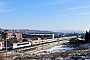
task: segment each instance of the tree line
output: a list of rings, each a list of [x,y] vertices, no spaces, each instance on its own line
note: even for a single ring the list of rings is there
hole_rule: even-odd
[[[87,30],[85,34],[85,39],[86,43],[89,43],[90,41],[90,29],[89,32]]]

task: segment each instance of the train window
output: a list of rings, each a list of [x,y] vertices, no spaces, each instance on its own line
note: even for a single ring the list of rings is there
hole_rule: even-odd
[[[24,43],[22,44],[17,44],[17,46],[29,44],[30,43]]]

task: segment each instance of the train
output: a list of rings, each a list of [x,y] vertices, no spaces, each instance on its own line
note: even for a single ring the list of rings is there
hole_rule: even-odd
[[[47,39],[43,40],[36,40],[24,42],[13,43],[12,45],[8,44],[10,45],[7,45],[7,49],[14,49],[26,47],[29,47],[37,45],[43,44],[51,42],[54,42],[56,40],[52,39]],[[7,42],[3,41],[1,42],[0,43],[0,50],[2,50],[6,49],[6,43]]]
[[[51,39],[47,39],[41,40],[42,39],[37,40],[34,40],[26,42],[21,42],[10,44],[7,45],[7,48],[10,49],[14,49],[26,47],[29,47],[37,45],[49,43],[56,42],[59,40],[59,41],[64,39],[68,39],[75,38],[77,36],[74,36],[70,37],[64,37]],[[1,42],[0,43],[0,50],[6,49],[6,44],[5,43],[7,42],[3,41]]]

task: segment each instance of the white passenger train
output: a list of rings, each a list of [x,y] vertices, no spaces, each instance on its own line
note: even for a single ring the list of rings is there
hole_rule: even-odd
[[[0,41],[0,50],[2,50],[2,43]]]
[[[21,43],[13,43],[12,49],[20,48],[24,47],[28,47],[26,46],[30,47],[31,46],[31,42],[25,42]]]
[[[73,38],[73,37],[63,37],[61,38],[57,39],[59,38],[51,39],[39,40],[35,40],[28,42],[17,43],[13,43],[12,47],[11,45],[10,48],[13,49],[25,47],[29,47],[40,44],[44,43],[48,43],[58,41],[59,40],[60,41],[61,40]],[[6,42],[0,42],[0,49],[1,51],[4,47],[5,49],[5,44],[4,43]],[[77,36],[73,36],[75,37]]]
[[[0,49],[1,51],[4,47],[4,42],[0,42]]]
[[[45,44],[44,43],[54,42],[56,40],[52,39],[48,39],[44,40],[36,40],[29,42],[23,42],[19,43],[21,42],[17,43],[13,43],[12,46],[10,46],[11,49],[14,49],[26,47],[30,47],[36,45],[43,44],[41,43]],[[6,42],[2,43],[4,42],[0,42],[0,50],[5,49],[5,44],[4,43]],[[9,48],[10,47],[8,47],[8,48]]]

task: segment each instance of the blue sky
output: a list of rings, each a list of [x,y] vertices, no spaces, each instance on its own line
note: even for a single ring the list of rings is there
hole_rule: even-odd
[[[2,28],[17,29],[29,29],[44,30],[89,30],[90,26],[90,0],[0,0],[0,27]]]

